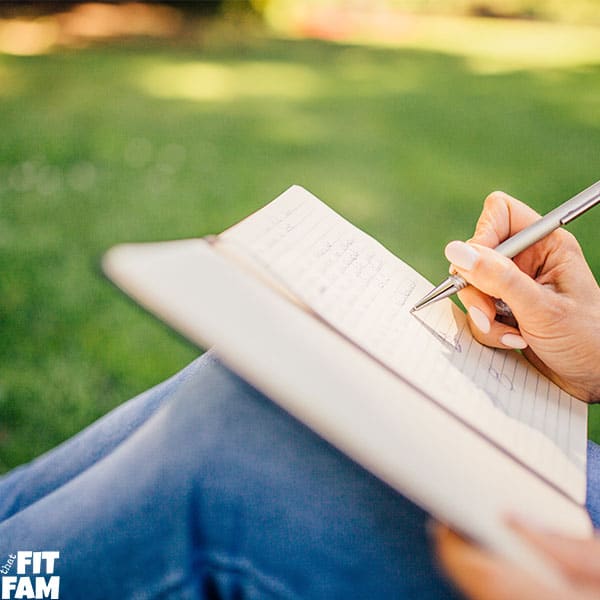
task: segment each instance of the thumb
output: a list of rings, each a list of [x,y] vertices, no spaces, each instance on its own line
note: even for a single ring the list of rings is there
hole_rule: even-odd
[[[453,241],[447,245],[445,251],[446,257],[453,265],[457,273],[463,277],[467,282],[490,296],[502,299],[510,306],[518,320],[520,314],[525,314],[541,305],[543,301],[542,296],[543,290],[541,286],[525,273],[510,259],[503,256],[494,250],[478,244]]]
[[[525,521],[514,517],[508,519],[508,525],[530,543],[535,546],[555,562],[570,579],[587,581],[596,585],[600,585],[600,539],[596,537],[581,539],[576,539],[562,536],[533,528]]]

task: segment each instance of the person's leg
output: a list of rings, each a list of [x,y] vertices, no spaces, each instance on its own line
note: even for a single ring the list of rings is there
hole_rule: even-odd
[[[586,507],[591,518],[595,528],[600,528],[600,446],[592,441],[588,441],[587,456],[587,490]]]
[[[174,391],[167,403],[113,451],[63,486],[0,524],[0,558],[19,550],[60,550],[57,566],[64,598],[328,598],[451,598],[453,593],[435,569],[424,531],[424,513],[338,452],[214,360],[210,360]]]
[[[31,462],[14,469],[0,478],[0,522],[45,496],[88,468],[109,453],[150,417],[177,388],[206,363],[206,358],[200,357],[175,375],[132,399],[112,411],[61,445]]]

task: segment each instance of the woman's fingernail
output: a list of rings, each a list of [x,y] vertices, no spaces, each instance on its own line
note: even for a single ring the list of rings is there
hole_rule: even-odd
[[[523,349],[528,346],[527,342],[520,336],[515,334],[507,333],[502,336],[500,340],[502,344],[511,348],[518,349]]]
[[[470,306],[467,310],[472,320],[475,325],[481,332],[485,334],[489,333],[491,326],[490,321],[483,311],[478,308],[474,306]]]
[[[445,255],[448,260],[457,267],[466,270],[470,270],[473,268],[479,257],[479,253],[470,245],[460,241],[452,241],[445,247]]]

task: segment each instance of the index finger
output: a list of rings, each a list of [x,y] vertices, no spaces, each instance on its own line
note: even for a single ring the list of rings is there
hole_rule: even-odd
[[[524,203],[501,191],[496,191],[488,195],[484,202],[484,207],[476,226],[474,235],[470,241],[489,247],[494,248],[508,238],[540,219],[541,215]]]

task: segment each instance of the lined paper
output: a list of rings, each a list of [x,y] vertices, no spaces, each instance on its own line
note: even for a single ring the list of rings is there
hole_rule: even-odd
[[[385,365],[546,479],[578,502],[584,503],[587,424],[587,408],[546,379],[518,353],[484,347],[471,336],[463,312],[449,300],[437,303],[414,314],[409,313],[410,307],[433,287],[430,283],[372,238],[352,225],[304,189],[295,186],[261,210],[219,236],[220,247],[248,263],[279,286],[283,286],[301,303]]]

